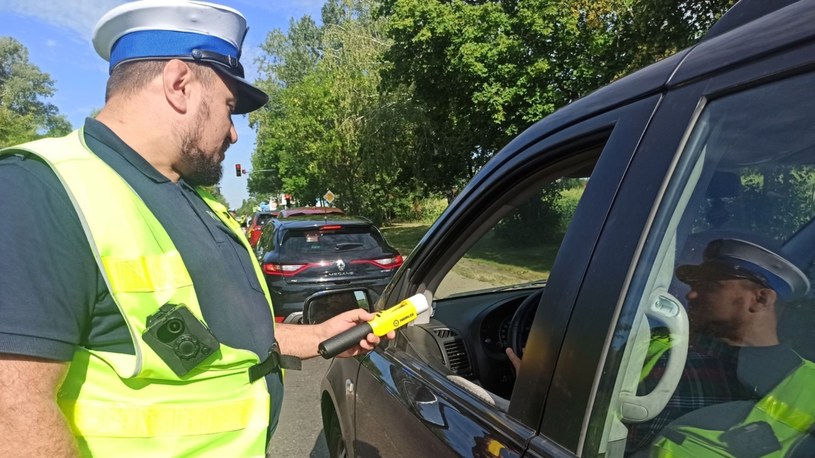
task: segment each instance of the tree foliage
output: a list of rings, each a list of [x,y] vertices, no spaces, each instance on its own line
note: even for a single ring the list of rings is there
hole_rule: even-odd
[[[629,72],[691,45],[735,0],[670,1],[651,0],[328,0],[322,9],[322,26],[307,16],[292,22],[287,32],[272,30],[264,43],[260,83],[271,96],[269,105],[250,118],[259,136],[252,167],[271,171],[250,176],[250,193],[289,192],[305,203],[331,189],[338,197],[337,205],[380,221],[411,213],[416,200],[431,194],[452,196],[511,138],[556,109]]]
[[[12,145],[32,140],[42,136],[60,135],[67,134],[72,127],[65,117],[59,114],[56,106],[43,100],[54,94],[54,83],[48,74],[40,71],[38,67],[28,61],[28,50],[20,43],[11,37],[0,37],[0,147]]]
[[[439,178],[448,180],[451,187],[470,178],[473,172],[513,137],[549,113],[631,71],[675,52],[691,44],[732,4],[734,0],[707,0],[699,2],[658,0],[527,0],[501,1],[479,0],[384,0],[379,14],[389,19],[387,33],[394,43],[384,55],[389,65],[383,77],[386,86],[407,85],[426,110],[430,144],[423,151],[440,150],[428,159],[444,165]]]
[[[336,204],[350,212],[366,215],[379,222],[397,214],[400,206],[409,205],[412,196],[418,194],[412,160],[399,146],[411,141],[409,100],[405,91],[380,91],[381,56],[390,44],[384,34],[384,19],[373,17],[371,0],[331,0],[323,7],[323,26],[318,28],[311,18],[305,17],[292,23],[287,35],[276,29],[269,34],[263,48],[267,54],[260,65],[265,78],[259,83],[270,95],[270,101],[265,109],[253,115],[252,121],[258,133],[258,143],[252,168],[274,171],[250,176],[250,192],[286,192],[294,194],[301,203],[312,203],[330,189],[338,196]]]

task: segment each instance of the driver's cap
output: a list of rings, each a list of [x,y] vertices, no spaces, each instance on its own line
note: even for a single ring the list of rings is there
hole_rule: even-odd
[[[676,268],[676,275],[679,280],[690,284],[694,282],[730,279],[748,279],[773,289],[783,299],[794,299],[804,295],[810,290],[810,283],[806,275],[794,264],[778,254],[757,244],[739,239],[718,239],[710,242],[704,250],[702,263],[698,265],[682,265]]]

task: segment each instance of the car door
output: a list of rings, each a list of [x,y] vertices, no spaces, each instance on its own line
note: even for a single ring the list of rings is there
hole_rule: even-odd
[[[562,116],[541,123],[516,139],[472,181],[423,239],[389,287],[379,305],[391,305],[416,291],[434,297],[435,314],[429,322],[400,333],[396,340],[365,357],[353,388],[355,399],[354,451],[357,455],[404,456],[522,456],[538,430],[563,334],[570,316],[574,298],[623,175],[660,96],[646,96],[630,90],[637,85],[634,81],[624,89],[598,97]],[[526,228],[526,237],[513,239],[533,251],[538,240],[546,250],[558,252],[557,263],[565,265],[561,274],[553,267],[541,301],[540,280],[523,285],[519,278],[487,290],[457,286],[455,268],[468,260],[481,240],[507,228],[532,203],[568,187],[580,191],[564,227]],[[524,362],[513,386],[510,366],[502,349],[484,335],[495,330],[492,322],[500,313],[505,321],[522,302],[539,312],[525,348]],[[546,446],[547,453],[558,457],[570,451],[554,441]],[[667,76],[662,71],[650,81],[658,87]],[[605,112],[597,108],[617,104],[626,99],[626,105]]]
[[[532,442],[530,456],[546,456],[552,440],[583,456],[627,456],[647,453],[657,440],[680,442],[704,429],[712,439],[730,427],[740,438],[725,444],[730,447],[748,446],[761,457],[764,440],[774,440],[777,433],[770,421],[745,430],[715,423],[734,416],[734,407],[748,409],[762,398],[734,392],[728,385],[735,382],[758,393],[758,385],[746,387],[745,368],[755,362],[744,349],[750,344],[721,345],[732,340],[724,334],[713,335],[722,347],[730,347],[739,360],[731,373],[719,368],[723,353],[699,355],[699,318],[694,322],[688,286],[677,279],[674,270],[681,265],[698,265],[711,242],[731,239],[762,240],[809,272],[812,265],[811,225],[814,215],[811,187],[815,181],[814,118],[808,102],[815,93],[815,75],[812,71],[815,52],[808,23],[813,17],[812,7],[799,5],[773,15],[768,24],[758,23],[699,45],[679,68],[631,163],[584,277],[558,359],[553,382],[540,424],[541,435]],[[786,304],[778,329],[779,339],[804,358],[815,350],[807,298]],[[667,328],[672,347],[652,367],[646,363],[655,335]],[[799,400],[791,404],[801,412],[813,408]],[[725,445],[710,439],[707,454]],[[773,361],[763,363],[763,373],[773,371]],[[655,373],[657,389],[644,383]],[[734,448],[729,453],[742,457],[747,450]],[[681,423],[684,436],[668,426]],[[693,388],[682,385],[695,376]],[[692,456],[710,456],[697,451]]]

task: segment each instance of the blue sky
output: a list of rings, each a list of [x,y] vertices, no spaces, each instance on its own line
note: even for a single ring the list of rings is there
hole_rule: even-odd
[[[12,37],[21,42],[29,51],[29,61],[51,76],[56,86],[56,93],[49,101],[57,106],[62,114],[66,115],[75,128],[79,128],[92,111],[102,107],[104,100],[104,89],[107,78],[107,63],[96,54],[91,43],[93,28],[98,18],[113,7],[126,2],[119,0],[0,0],[0,35]],[[273,29],[287,30],[290,19],[310,15],[319,22],[321,7],[325,0],[221,0],[217,2],[240,10],[247,19],[250,28],[244,44],[242,61],[249,79],[254,80],[257,75],[253,61],[267,33]],[[239,163],[248,170],[256,136],[248,125],[248,117],[236,116],[234,120],[240,140],[227,151],[221,188],[231,207],[238,207],[248,195],[246,188],[246,176],[239,178],[234,174],[234,164]]]

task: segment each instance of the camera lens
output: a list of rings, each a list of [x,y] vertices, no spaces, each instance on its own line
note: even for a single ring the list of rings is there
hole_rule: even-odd
[[[161,341],[166,343],[174,340],[185,331],[185,326],[183,320],[176,318],[172,318],[159,328],[156,333],[156,337]]]
[[[172,319],[166,324],[166,328],[169,333],[174,334],[178,334],[182,332],[184,328],[183,322],[178,319]]]

